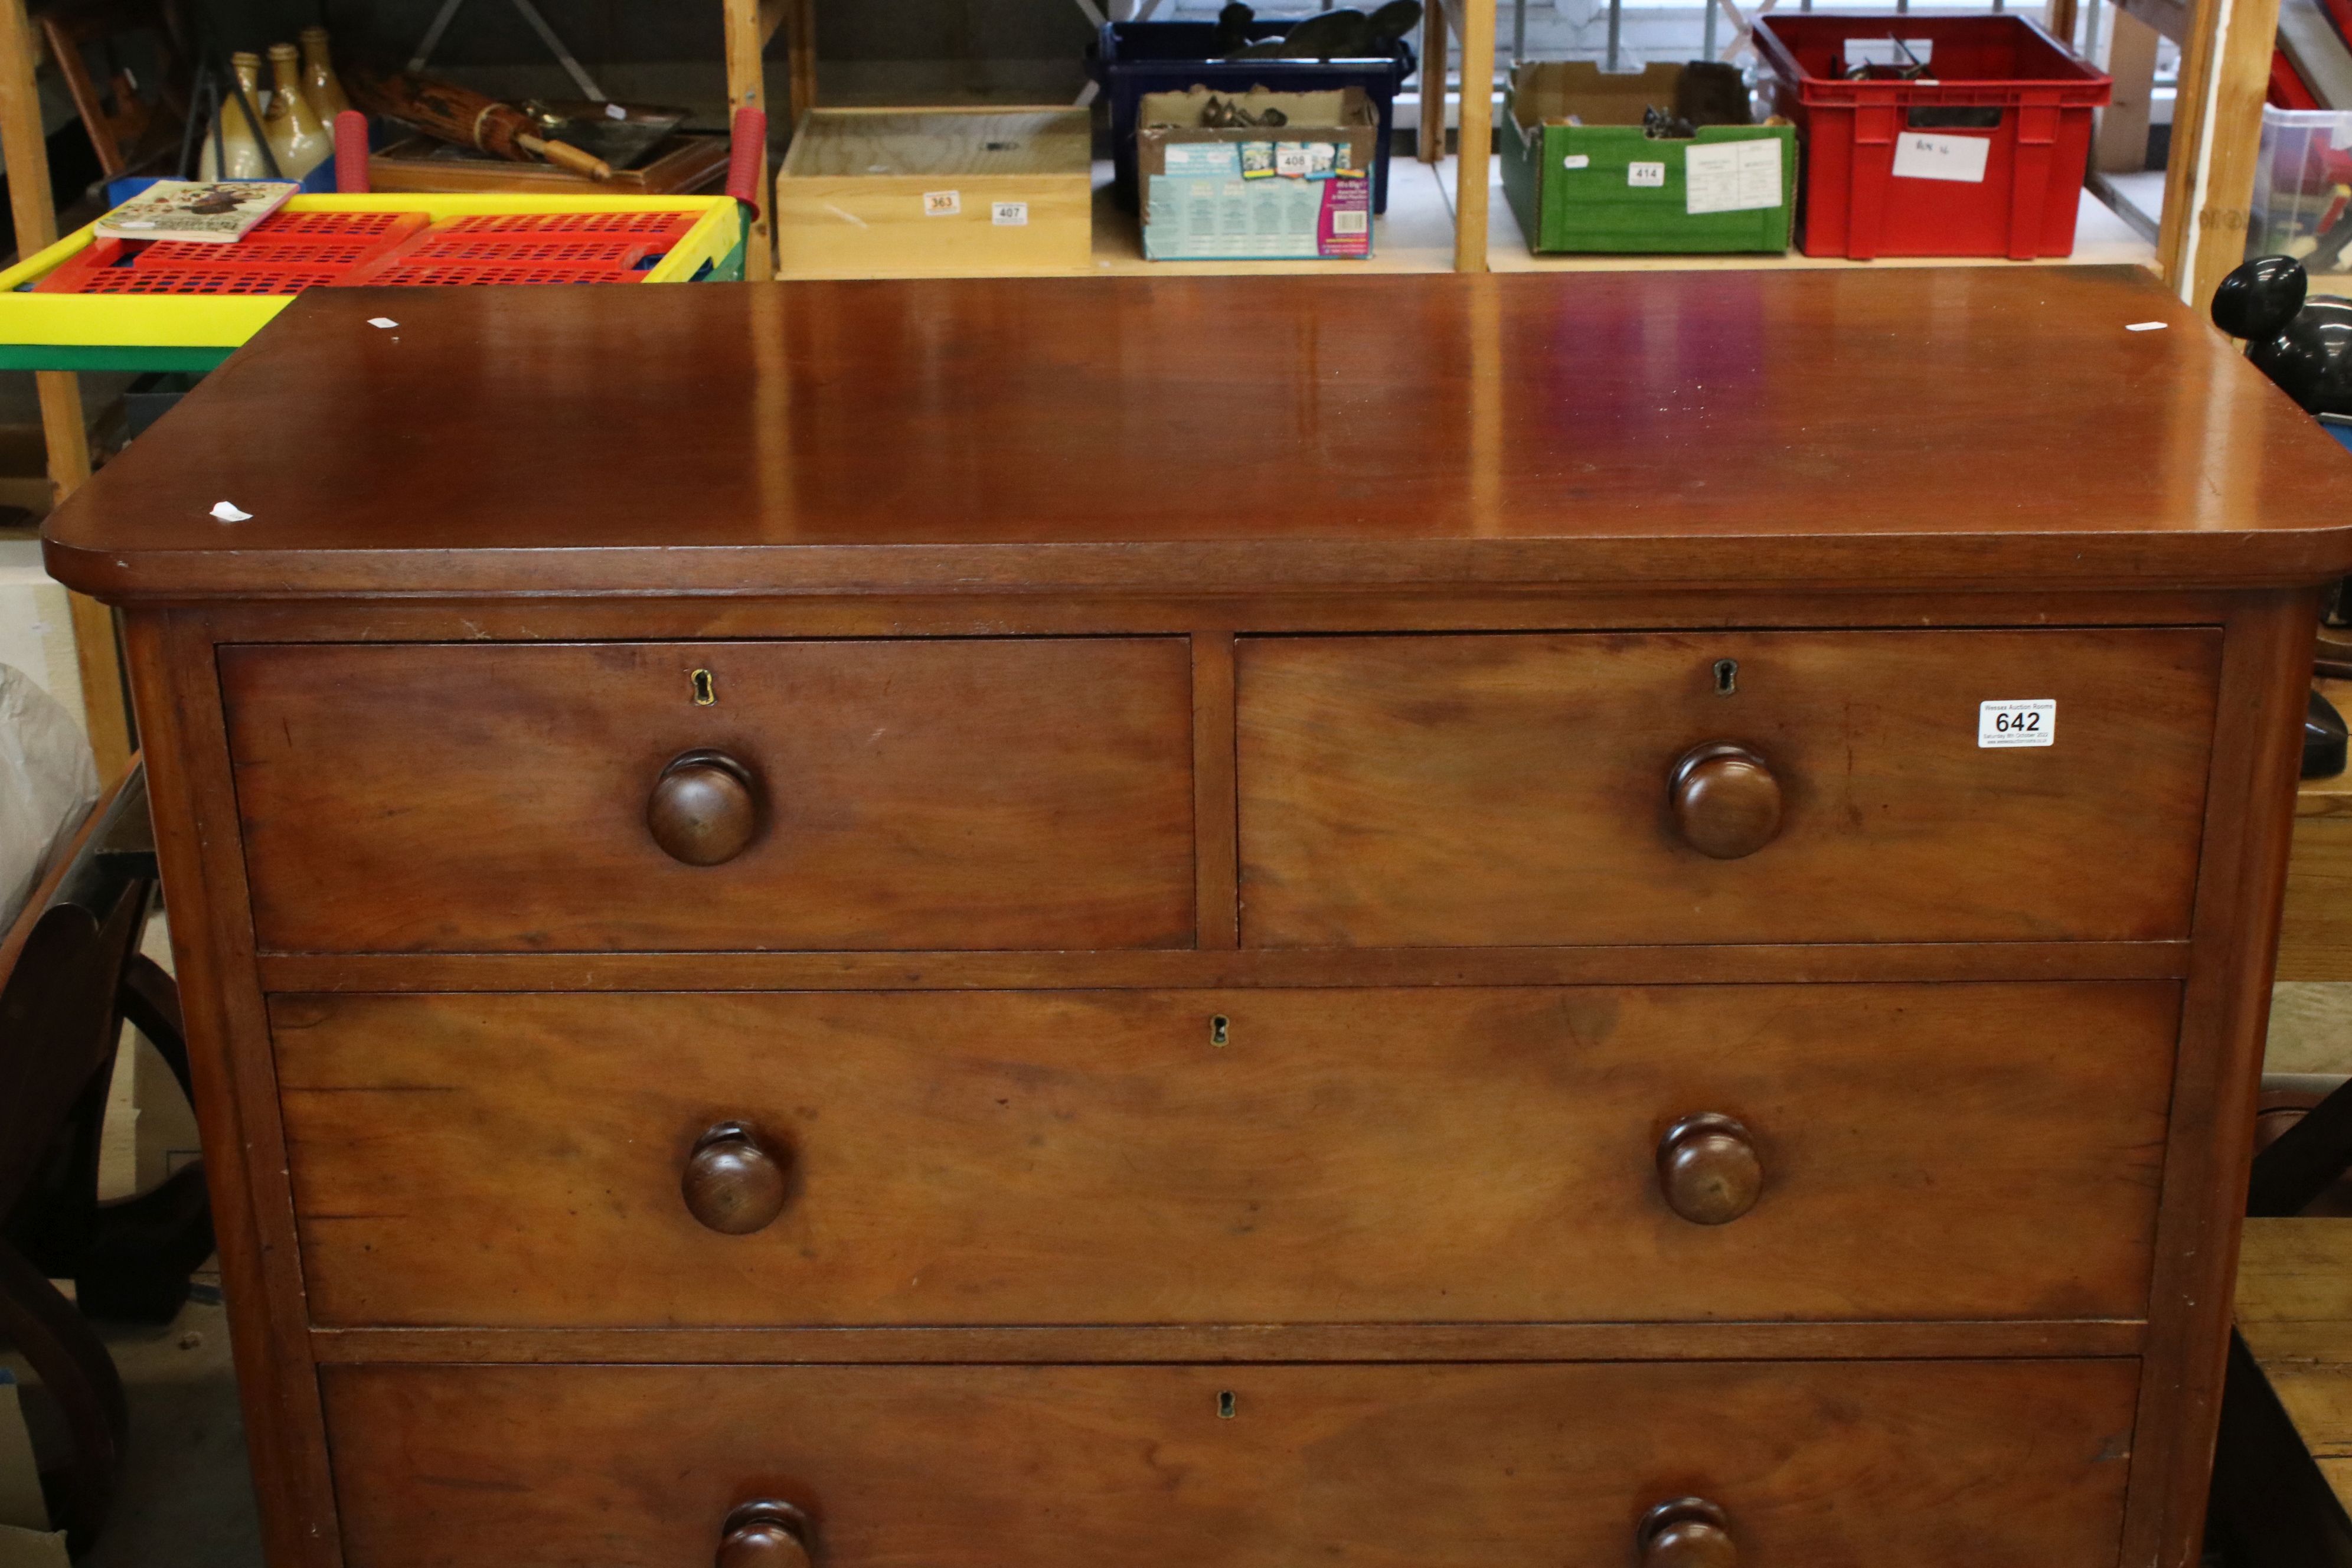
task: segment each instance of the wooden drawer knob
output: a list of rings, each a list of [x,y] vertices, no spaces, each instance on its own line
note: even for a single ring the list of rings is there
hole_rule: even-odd
[[[664,768],[655,783],[646,807],[646,824],[656,844],[674,859],[693,866],[715,866],[735,858],[751,842],[760,823],[759,791],[750,769],[733,758],[714,750],[695,750],[677,756]]]
[[[1737,1568],[1738,1552],[1724,1510],[1702,1499],[1687,1498],[1659,1505],[1646,1515],[1638,1531],[1637,1544],[1642,1568]]]
[[[791,1503],[759,1500],[740,1505],[728,1515],[714,1568],[813,1568],[806,1516]]]
[[[1677,826],[1686,844],[1701,853],[1718,859],[1740,858],[1756,852],[1772,840],[1780,826],[1782,803],[1780,785],[1761,756],[1748,747],[1727,742],[1711,742],[1693,748],[1675,763],[1669,777],[1669,792]]]
[[[1667,1130],[1656,1152],[1660,1185],[1667,1205],[1680,1216],[1697,1225],[1725,1225],[1748,1213],[1757,1203],[1763,1183],[1762,1166],[1748,1128],[1731,1117],[1711,1112],[1684,1117]]]
[[[681,1190],[689,1211],[706,1228],[726,1235],[745,1235],[762,1229],[780,1215],[787,1198],[785,1164],[769,1152],[746,1125],[730,1121],[714,1125],[698,1138],[685,1168]]]

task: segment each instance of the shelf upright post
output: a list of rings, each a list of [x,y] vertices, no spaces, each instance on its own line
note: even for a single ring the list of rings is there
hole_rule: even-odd
[[[2158,270],[2182,301],[2201,311],[2223,275],[2245,258],[2251,199],[2259,155],[2261,124],[2280,8],[2279,0],[2196,0],[2190,9],[2181,63],[2158,247]]]
[[[784,0],[722,0],[730,120],[740,108],[750,107],[767,111],[763,57],[766,43],[783,18]],[[744,278],[751,281],[767,281],[774,276],[774,242],[772,229],[773,190],[766,149],[761,147],[758,161],[756,214],[745,237]],[[805,111],[805,105],[796,101],[790,106],[794,116]]]
[[[25,0],[0,0],[0,159],[5,161],[19,256],[30,256],[58,238],[53,197],[35,73],[36,58]],[[130,727],[112,613],[94,600],[72,593],[69,603],[86,724],[101,782],[109,784],[127,773],[131,752]],[[77,375],[68,372],[38,372],[36,377],[53,504],[61,500],[90,477],[91,462]]]
[[[1454,269],[1465,273],[1488,270],[1487,256],[1497,0],[1460,0],[1462,28],[1461,90],[1457,137]]]

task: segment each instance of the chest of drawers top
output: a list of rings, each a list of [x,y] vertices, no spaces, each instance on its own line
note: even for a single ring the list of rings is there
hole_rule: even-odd
[[[1978,268],[1934,271],[956,283],[308,294],[51,520],[51,570],[123,607],[272,1568],[1086,1566],[1760,1567],[2189,1568],[2196,1560],[2316,586],[2352,567],[2343,452],[2152,282],[2124,270]],[[2010,746],[1987,705],[2052,726]]]
[[[1104,591],[1259,595],[1329,587],[1528,586],[2234,584],[2321,580],[2352,561],[2334,447],[2213,332],[2136,269],[1970,268],[1925,271],[807,284],[763,288],[311,292],[67,507],[49,531],[50,569],[70,584],[118,602],[212,596]],[[216,521],[224,499],[251,518]]]

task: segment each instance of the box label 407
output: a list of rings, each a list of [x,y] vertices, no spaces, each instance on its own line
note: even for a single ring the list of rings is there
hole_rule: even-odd
[[[2031,747],[2049,746],[2054,743],[2055,700],[2026,700],[1980,702],[1978,743],[1980,748]]]

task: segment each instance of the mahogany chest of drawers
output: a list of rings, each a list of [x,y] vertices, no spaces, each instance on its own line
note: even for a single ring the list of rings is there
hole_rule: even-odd
[[[2317,585],[2352,567],[2341,453],[2189,314],[2136,274],[1973,268],[1933,272],[926,284],[308,295],[54,520],[55,574],[123,607],[272,1568],[2185,1568],[2196,1559]]]

